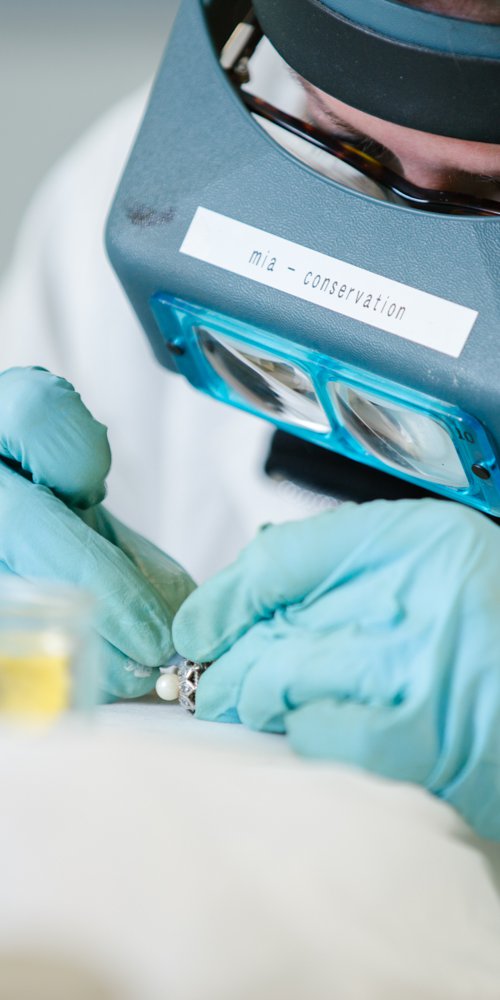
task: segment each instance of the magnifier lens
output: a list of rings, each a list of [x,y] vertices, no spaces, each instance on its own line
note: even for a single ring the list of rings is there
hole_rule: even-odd
[[[466,488],[469,483],[458,455],[450,436],[446,428],[432,418],[398,404],[379,399],[344,383],[337,382],[330,385],[329,390],[339,421],[367,451],[389,466],[404,473],[438,484],[455,488]]]
[[[200,346],[206,359],[220,378],[240,396],[242,400],[264,413],[294,425],[320,432],[328,432],[331,426],[320,404],[311,381],[302,369],[247,344],[243,345],[231,338],[203,327],[197,327],[196,332]]]

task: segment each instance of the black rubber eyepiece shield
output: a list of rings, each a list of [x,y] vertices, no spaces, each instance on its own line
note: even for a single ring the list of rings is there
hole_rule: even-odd
[[[328,5],[318,0],[254,0],[254,9],[265,34],[288,64],[313,85],[351,106],[402,126],[455,138],[500,144],[500,25],[481,25],[480,30],[488,29],[490,42],[485,55],[480,42],[470,46],[473,54],[461,54],[449,47],[429,47],[392,37],[349,19],[334,9],[336,0],[330,0]],[[458,24],[466,39],[474,40],[475,23],[464,21]]]

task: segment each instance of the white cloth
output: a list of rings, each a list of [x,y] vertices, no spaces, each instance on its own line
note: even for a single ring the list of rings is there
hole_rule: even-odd
[[[452,812],[420,790],[369,778],[345,769],[311,764],[273,751],[278,737],[253,735],[238,727],[208,726],[206,735],[190,718],[171,728],[168,718],[176,709],[157,707],[166,720],[162,737],[93,731],[16,741],[0,737],[0,885],[0,1000],[69,1000],[81,993],[2,991],[3,969],[18,954],[26,970],[36,956],[69,960],[92,971],[109,984],[105,1000],[338,1000],[497,1000],[500,996],[500,904],[490,857],[476,847]]]

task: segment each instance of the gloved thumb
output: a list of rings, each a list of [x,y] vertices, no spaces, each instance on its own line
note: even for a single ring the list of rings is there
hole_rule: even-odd
[[[41,368],[12,368],[0,374],[0,456],[18,465],[36,484],[46,486],[67,503],[76,507],[88,507],[101,501],[105,494],[105,482],[111,463],[111,456],[105,427],[94,419],[71,384]]]

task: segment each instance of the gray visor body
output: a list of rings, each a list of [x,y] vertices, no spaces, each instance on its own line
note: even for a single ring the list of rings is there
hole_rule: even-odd
[[[164,303],[173,299],[220,316],[237,331],[244,325],[265,333],[268,354],[274,338],[295,356],[328,358],[341,370],[357,372],[358,386],[365,375],[372,392],[400,389],[405,398],[428,398],[471,417],[490,442],[494,457],[500,454],[500,218],[437,215],[379,201],[321,175],[283,149],[249,113],[219,63],[223,30],[245,13],[247,4],[183,0],[143,121],[109,215],[106,238],[110,259],[161,364],[184,376],[186,357],[174,315]],[[215,262],[216,236],[205,253],[192,252],[200,215],[239,227],[249,227],[251,234],[238,264],[238,249]],[[286,268],[296,267],[292,286],[278,280],[285,258],[269,250],[280,239],[294,251]],[[488,491],[498,471],[490,455],[487,479],[477,487]],[[271,14],[272,0],[256,0],[262,21]],[[386,282],[395,282],[381,320]],[[480,502],[475,505],[500,512],[500,502]],[[339,279],[346,267],[357,269],[353,280]],[[317,265],[308,262],[310,253],[322,255]],[[274,256],[278,257],[272,273],[266,270]],[[394,315],[384,322],[394,302]],[[480,465],[481,454],[469,463]],[[375,35],[373,25],[362,30]],[[376,294],[368,300],[374,281]],[[334,440],[324,446],[336,449]]]

